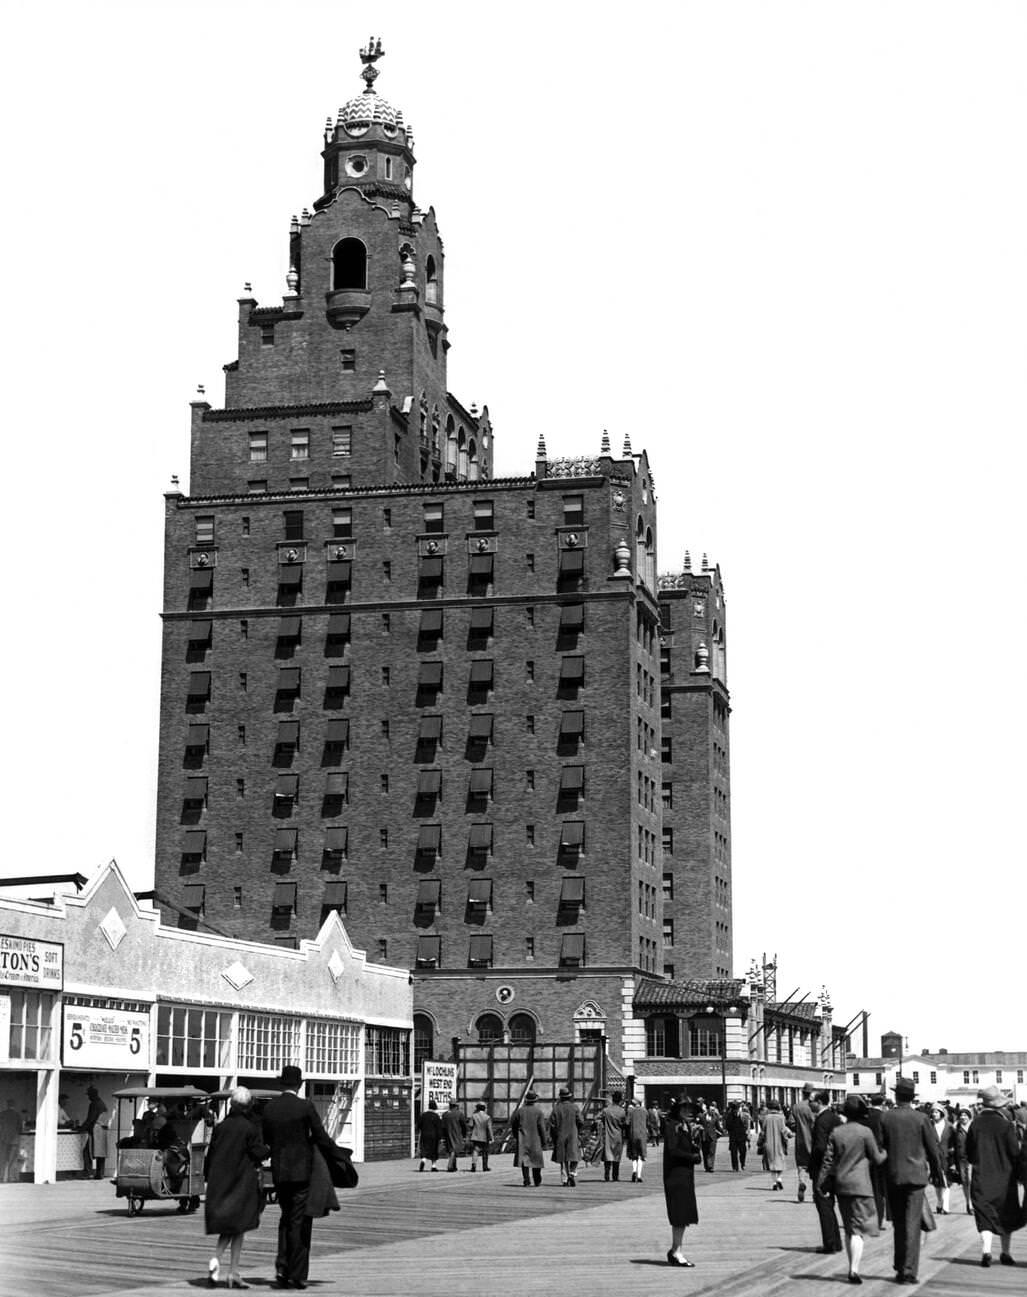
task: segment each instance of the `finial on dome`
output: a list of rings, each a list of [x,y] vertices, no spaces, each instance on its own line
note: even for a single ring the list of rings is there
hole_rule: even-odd
[[[602,435],[600,454],[605,455],[611,455],[611,445],[608,430],[604,428]]]
[[[632,457],[633,454],[630,440],[630,434],[626,432],[622,452],[623,458]]]
[[[380,369],[378,373],[378,380],[372,391],[378,393],[384,393],[389,394],[390,390],[386,381],[385,369]]]
[[[705,551],[702,556],[702,573],[708,573],[710,569],[709,564],[708,557]]]
[[[540,433],[536,453],[536,460],[545,460],[547,457],[547,452],[546,445],[543,433]]]
[[[290,296],[296,296],[299,280],[299,276],[295,264],[290,264],[289,270],[286,277],[287,285]]]
[[[360,57],[364,66],[361,75],[367,85],[364,93],[374,94],[373,83],[380,74],[378,70],[374,65],[384,54],[380,38],[371,37],[367,46],[360,50]]]
[[[683,571],[687,573],[692,573],[692,561],[690,551],[686,549],[684,556]]]
[[[290,234],[294,235],[299,233],[299,220],[298,216],[294,214],[291,218],[290,227]]]

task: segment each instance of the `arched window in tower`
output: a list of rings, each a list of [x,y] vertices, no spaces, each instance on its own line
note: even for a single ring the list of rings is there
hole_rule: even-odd
[[[427,446],[428,440],[427,428],[428,416],[428,403],[425,393],[422,391],[419,404],[419,434],[421,443]]]
[[[503,1027],[502,1020],[494,1013],[483,1013],[477,1020],[475,1025],[479,1043],[484,1044],[498,1043],[502,1041],[503,1033]]]
[[[645,582],[651,591],[655,592],[657,587],[656,574],[656,559],[654,538],[652,528],[647,528],[645,535]]]
[[[537,1028],[535,1020],[529,1013],[516,1013],[510,1019],[509,1023],[510,1043],[516,1045],[532,1045],[536,1042]]]
[[[646,564],[645,527],[644,519],[639,514],[636,524],[636,560],[635,569],[636,579],[645,580]]]
[[[433,453],[438,457],[440,449],[440,429],[441,423],[440,414],[437,406],[433,408],[432,417],[432,445]]]
[[[335,245],[332,255],[333,272],[332,283],[333,290],[367,290],[367,252],[363,242],[354,238],[345,238]]]
[[[432,1058],[434,1045],[434,1025],[431,1018],[424,1014],[416,1013],[413,1020],[414,1056],[414,1076],[420,1076],[423,1062]]]
[[[455,422],[451,414],[447,419],[446,426],[446,442],[445,465],[447,474],[455,477],[457,469],[458,453],[456,438]]]
[[[466,440],[466,434],[464,428],[460,427],[457,436],[457,474],[458,480],[466,480],[468,475],[468,456]]]
[[[439,287],[436,262],[433,256],[429,255],[426,260],[426,271],[425,300],[427,304],[439,305]]]
[[[468,476],[469,480],[474,481],[478,479],[479,475],[479,470],[477,444],[472,437],[468,442],[467,455],[468,453]]]

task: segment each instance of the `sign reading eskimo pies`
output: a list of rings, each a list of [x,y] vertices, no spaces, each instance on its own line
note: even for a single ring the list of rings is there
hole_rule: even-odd
[[[63,945],[8,935],[0,934],[0,985],[18,986],[50,991],[60,991],[63,986]]]
[[[434,1099],[440,1112],[446,1109],[451,1100],[455,1100],[457,1096],[457,1066],[453,1063],[425,1060],[423,1064],[421,1105],[424,1112],[428,1109],[429,1101]]]
[[[62,1059],[64,1066],[96,1070],[123,1069],[130,1071],[147,1070],[149,1057],[149,1017],[148,1013],[77,1005],[65,1005]]]

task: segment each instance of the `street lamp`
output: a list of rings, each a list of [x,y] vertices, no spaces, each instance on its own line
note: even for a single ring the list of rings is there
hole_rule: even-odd
[[[716,1017],[720,1019],[719,1047],[721,1074],[721,1114],[726,1113],[727,1103],[726,1054],[726,1014],[734,1015],[737,1011],[736,1006],[730,1005],[722,1014],[715,1005],[707,1005],[704,1012],[710,1017]]]

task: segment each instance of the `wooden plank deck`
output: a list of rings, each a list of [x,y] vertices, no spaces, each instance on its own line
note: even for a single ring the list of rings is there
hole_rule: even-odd
[[[605,1183],[596,1168],[586,1169],[576,1190],[561,1189],[555,1168],[546,1167],[543,1187],[526,1189],[505,1155],[489,1174],[416,1174],[410,1161],[364,1165],[359,1189],[343,1195],[343,1211],[315,1223],[310,1292],[358,1297],[458,1297],[463,1294],[527,1297],[559,1290],[644,1297],[681,1293],[752,1297],[828,1297],[845,1278],[845,1258],[817,1256],[818,1230],[813,1206],[798,1204],[791,1193],[771,1194],[764,1174],[697,1173],[701,1222],[685,1236],[696,1270],[671,1269],[664,1260],[670,1236],[664,1215],[658,1156],[650,1158],[645,1184]],[[183,1216],[162,1205],[148,1204],[142,1216],[130,1218],[108,1183],[73,1182],[54,1186],[0,1185],[0,1293],[5,1297],[168,1297],[206,1287],[206,1261],[211,1251],[200,1214]],[[978,1237],[954,1190],[954,1214],[943,1218],[924,1249],[919,1290],[931,1297],[1022,1297],[1027,1289],[1027,1232],[1013,1237],[1023,1263],[1015,1268],[978,1266]],[[258,1294],[271,1291],[278,1208],[271,1206],[244,1249],[243,1273]],[[863,1269],[867,1297],[893,1290],[889,1233],[868,1242]]]

